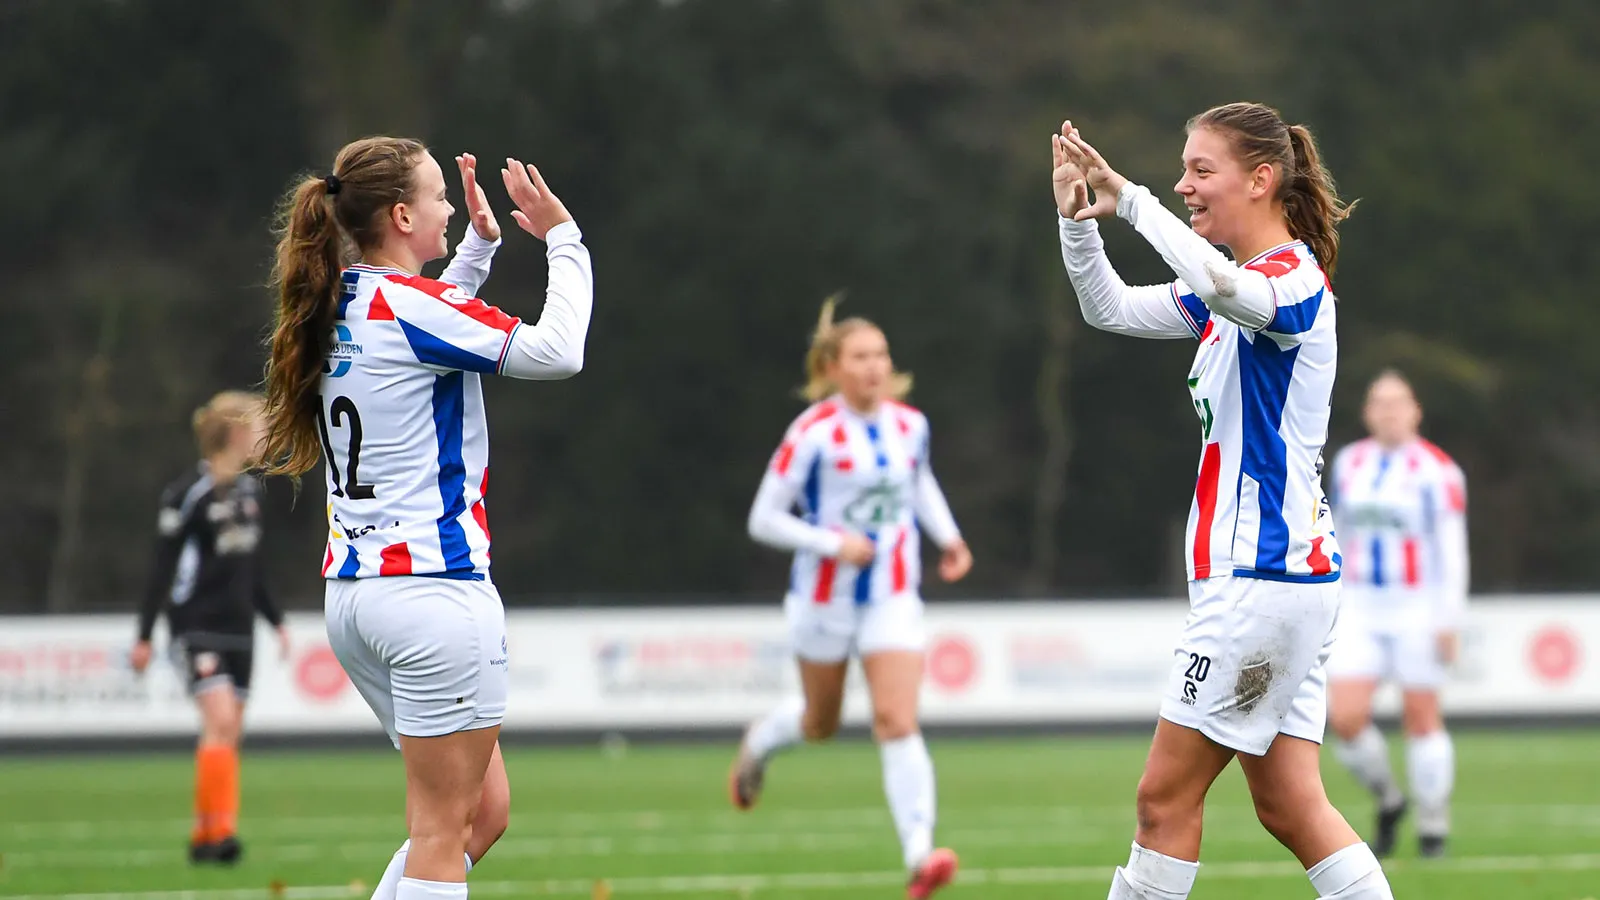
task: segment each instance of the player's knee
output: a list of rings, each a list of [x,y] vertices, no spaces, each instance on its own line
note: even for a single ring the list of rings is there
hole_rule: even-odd
[[[873,734],[876,741],[883,742],[897,740],[916,734],[918,727],[915,716],[904,711],[894,710],[875,711],[873,721]]]
[[[808,705],[802,718],[802,733],[805,740],[809,742],[821,742],[829,740],[837,733],[840,725],[840,715],[836,712],[831,713],[824,711],[819,711]]]
[[[1338,738],[1344,741],[1351,741],[1357,738],[1367,725],[1370,720],[1363,709],[1335,706],[1330,709],[1328,723],[1330,728]]]
[[[1408,696],[1402,710],[1402,725],[1405,735],[1412,739],[1421,738],[1443,729],[1443,720],[1436,697],[1412,697]]]
[[[1137,789],[1135,807],[1138,832],[1146,836],[1190,827],[1197,823],[1203,809],[1203,794],[1185,790],[1181,785],[1174,785],[1152,777],[1147,773],[1140,781]]]
[[[509,826],[510,798],[508,788],[504,790],[490,790],[486,788],[472,821],[472,834],[471,843],[477,851],[475,856],[480,856],[504,834]]]
[[[1264,829],[1281,843],[1287,846],[1294,846],[1296,837],[1300,833],[1304,811],[1296,809],[1294,804],[1286,801],[1282,797],[1260,795],[1254,798],[1254,806],[1257,817]]]

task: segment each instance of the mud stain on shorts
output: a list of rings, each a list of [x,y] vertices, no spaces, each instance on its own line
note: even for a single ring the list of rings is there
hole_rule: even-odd
[[[1242,662],[1234,688],[1235,705],[1240,714],[1249,715],[1268,694],[1277,675],[1277,667],[1271,657],[1264,654],[1248,657]]]

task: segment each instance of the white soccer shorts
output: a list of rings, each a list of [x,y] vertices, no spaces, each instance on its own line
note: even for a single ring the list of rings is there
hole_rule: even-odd
[[[1264,755],[1279,733],[1321,743],[1326,723],[1326,667],[1339,610],[1339,583],[1284,582],[1233,576],[1218,576],[1189,583],[1191,608],[1176,654],[1160,716],[1177,724],[1196,729],[1218,744],[1252,755]]]
[[[505,716],[509,683],[505,617],[502,601],[492,583],[413,576],[328,580],[325,597],[326,625],[330,646],[349,677],[398,749],[400,736],[429,737],[499,725]]]
[[[792,594],[786,596],[784,605],[791,647],[796,656],[803,660],[815,662],[841,662],[853,655],[862,657],[885,651],[923,651],[926,643],[926,631],[923,619],[923,602],[918,594],[906,592],[860,604],[836,598],[821,604],[811,598]]]
[[[1328,666],[1331,679],[1392,680],[1403,688],[1420,689],[1438,689],[1446,680],[1446,668],[1438,656],[1437,631],[1430,616],[1403,609],[1385,612],[1365,603],[1352,603],[1353,595],[1347,599],[1336,633],[1337,638]]]

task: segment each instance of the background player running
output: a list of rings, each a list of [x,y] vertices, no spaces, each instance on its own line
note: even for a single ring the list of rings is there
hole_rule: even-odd
[[[1442,854],[1449,828],[1449,800],[1454,780],[1454,749],[1441,714],[1439,691],[1458,649],[1458,634],[1467,597],[1469,572],[1465,478],[1446,452],[1419,436],[1422,411],[1407,380],[1395,371],[1381,373],[1369,386],[1363,414],[1370,436],[1339,451],[1333,466],[1333,499],[1344,555],[1344,595],[1337,640],[1330,661],[1330,724],[1336,734],[1335,755],[1376,797],[1380,812],[1372,845],[1379,856],[1393,851],[1398,824],[1408,805],[1392,774],[1386,741],[1372,721],[1372,699],[1381,680],[1394,680],[1402,691],[1410,790],[1414,799],[1420,853],[1426,857]]]
[[[192,422],[202,462],[164,490],[159,514],[155,564],[138,618],[138,638],[130,656],[134,670],[144,673],[152,657],[151,637],[158,616],[165,612],[175,663],[183,673],[200,715],[201,728],[196,753],[195,822],[189,846],[192,861],[234,863],[242,853],[236,830],[239,805],[239,747],[252,667],[255,617],[258,612],[277,629],[282,652],[288,656],[288,638],[280,615],[265,586],[259,552],[261,537],[260,484],[248,469],[256,463],[263,434],[259,396],[227,390],[194,412]]]
[[[1191,216],[1187,226],[1148,191],[1117,174],[1068,121],[1053,138],[1054,185],[1063,258],[1087,322],[1099,328],[1143,337],[1199,339],[1187,382],[1199,422],[1201,456],[1187,532],[1190,613],[1185,624],[1137,797],[1136,839],[1126,867],[1115,870],[1109,898],[1187,898],[1197,873],[1204,800],[1215,778],[1237,756],[1263,826],[1296,855],[1320,896],[1329,900],[1384,900],[1393,896],[1378,860],[1328,801],[1319,773],[1319,747],[1326,724],[1325,664],[1338,608],[1338,550],[1319,478],[1337,356],[1335,303],[1327,277],[1337,263],[1337,224],[1345,214],[1308,129],[1285,123],[1275,109],[1238,102],[1208,110],[1191,121],[1177,187]],[[1157,250],[1179,279],[1168,284],[1129,288],[1108,262],[1094,218],[1122,216]],[[1225,244],[1238,264],[1213,247]]]
[[[395,854],[372,896],[381,900],[458,900],[467,897],[466,872],[506,830],[509,814],[509,786],[497,739],[509,688],[504,606],[489,576],[488,437],[480,375],[501,374],[524,379],[562,379],[580,371],[592,303],[591,264],[578,227],[533,167],[508,158],[502,174],[519,226],[548,244],[549,282],[543,315],[532,325],[476,299],[501,233],[478,182],[472,155],[456,157],[471,225],[439,281],[420,276],[422,265],[446,255],[450,205],[441,168],[421,142],[379,136],[341,148],[330,176],[303,179],[289,194],[275,270],[280,302],[268,373],[268,457],[281,472],[298,476],[325,460],[330,536],[323,564],[328,637],[334,653],[404,758],[408,839]],[[344,247],[354,245],[361,262],[345,267]]]
[[[883,331],[863,318],[834,322],[832,300],[825,304],[806,360],[807,398],[815,402],[790,427],[761,484],[748,518],[749,534],[759,542],[795,553],[785,610],[792,647],[797,657],[804,697],[781,705],[749,728],[729,777],[733,803],[743,810],[755,805],[771,755],[802,740],[828,740],[838,728],[849,657],[859,656],[872,699],[874,736],[880,746],[885,790],[910,877],[908,897],[923,899],[952,879],[958,863],[954,852],[934,846],[935,772],[918,727],[918,701],[924,661],[923,604],[919,594],[921,526],[942,550],[939,575],[952,583],[965,576],[973,561],[930,467],[928,419],[901,401],[910,388],[910,377],[894,371]]]

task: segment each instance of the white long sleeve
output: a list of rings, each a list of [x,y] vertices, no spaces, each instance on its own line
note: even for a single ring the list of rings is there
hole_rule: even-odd
[[[914,512],[917,520],[935,544],[941,548],[947,547],[959,539],[961,535],[945,496],[930,466],[924,465],[919,468],[914,487]]]
[[[827,557],[836,557],[842,546],[843,536],[838,532],[807,523],[793,512],[799,489],[798,484],[769,470],[763,478],[747,518],[747,530],[752,539],[780,550],[793,551],[805,550]]]
[[[1442,511],[1437,521],[1436,544],[1440,567],[1440,580],[1436,602],[1436,618],[1440,629],[1455,630],[1461,626],[1468,600],[1470,572],[1468,529],[1465,511],[1447,501],[1441,503]]]
[[[1118,193],[1117,214],[1130,223],[1158,252],[1168,265],[1211,311],[1254,332],[1264,329],[1276,315],[1278,300],[1276,292],[1266,275],[1238,266],[1159,202],[1146,187],[1129,182]]]
[[[593,278],[589,252],[582,242],[582,234],[576,223],[570,221],[554,226],[546,236],[549,271],[545,305],[537,324],[520,324],[512,334],[500,373],[515,378],[537,380],[557,380],[570,377],[582,370],[587,331],[591,320],[593,300]]]
[[[1193,338],[1199,336],[1178,307],[1173,284],[1131,287],[1125,284],[1108,260],[1096,221],[1077,222],[1058,215],[1062,258],[1087,323],[1100,330],[1140,337],[1162,339]]]
[[[496,251],[502,243],[501,239],[490,241],[481,238],[470,223],[462,240],[457,246],[453,257],[438,279],[443,282],[455,285],[469,296],[477,297],[490,274],[490,264]]]

